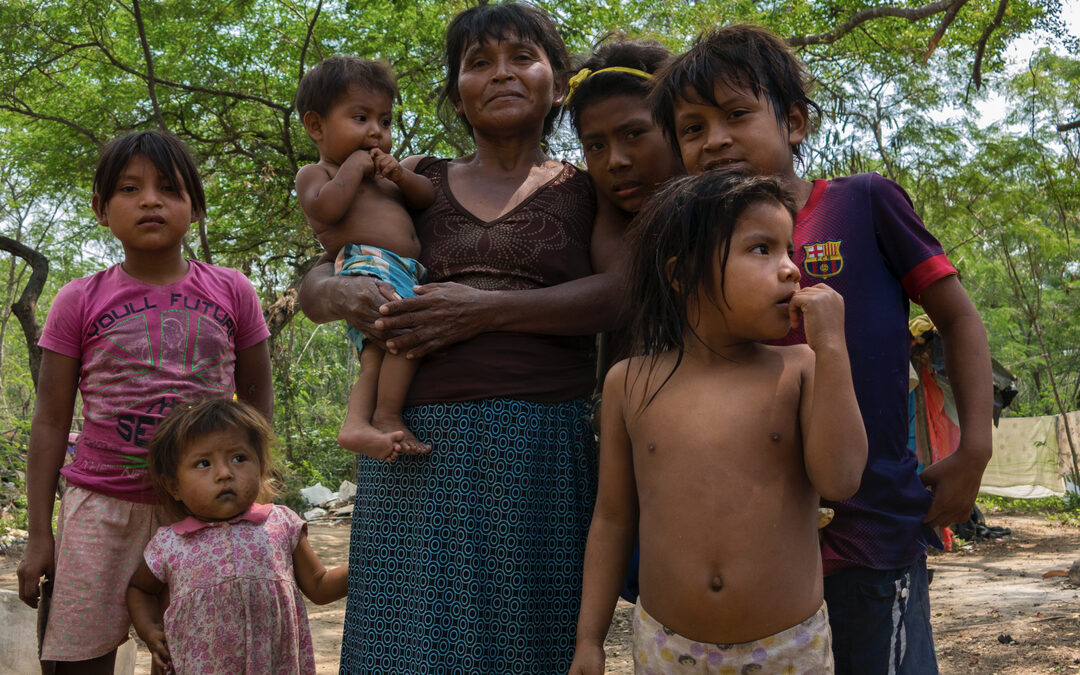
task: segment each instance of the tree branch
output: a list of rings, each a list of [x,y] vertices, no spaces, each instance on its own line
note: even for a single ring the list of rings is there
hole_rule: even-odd
[[[915,8],[888,6],[881,6],[862,9],[857,12],[848,20],[830,31],[811,35],[790,37],[786,41],[790,46],[795,47],[833,43],[864,22],[881,17],[893,17],[906,19],[912,22],[923,19],[946,10],[958,0],[938,0],[932,3]]]
[[[923,58],[923,65],[927,63],[930,57],[935,50],[947,29],[951,24],[967,0],[957,0],[947,10],[935,32],[929,41],[928,46]]]
[[[973,67],[973,79],[976,89],[980,89],[982,82],[982,73],[981,75],[982,62],[988,41],[994,31],[1000,27],[1003,20],[1008,3],[1008,0],[1000,0],[997,12],[991,23],[986,27],[977,44],[977,49],[976,56]]]
[[[1060,133],[1068,132],[1069,131],[1080,128],[1080,119],[1074,121],[1069,123],[1061,124],[1056,125],[1056,130]]]
[[[32,379],[36,387],[38,381],[42,351],[37,343],[41,333],[41,328],[36,319],[36,304],[47,279],[49,267],[48,259],[41,253],[13,239],[0,235],[0,249],[22,258],[30,265],[32,272],[19,298],[12,306],[12,312],[18,319],[22,328],[28,349],[28,357]]]
[[[274,340],[284,327],[289,324],[299,309],[298,296],[298,289],[306,273],[313,267],[319,256],[312,256],[301,264],[296,270],[295,274],[289,285],[275,301],[264,310],[264,317],[270,333],[270,339]]]
[[[290,107],[256,95],[192,85],[156,77],[155,81],[160,84],[194,93],[200,93],[232,99],[253,101],[264,105],[270,108],[284,112]],[[133,68],[122,62],[113,55],[103,43],[99,41],[96,45],[111,63],[119,69],[142,79],[146,79],[146,74]]]
[[[144,56],[147,70],[146,79],[148,93],[159,129],[163,132],[168,132],[157,98],[155,87],[155,80],[152,56],[146,35],[144,23],[142,19],[139,0],[133,0],[133,11]]]
[[[12,95],[8,94],[7,98],[12,101],[23,106],[21,109],[7,104],[0,104],[0,110],[5,110],[28,117],[35,119],[58,122],[74,130],[90,139],[95,145],[99,146],[103,143],[96,137],[92,131],[75,123],[70,120],[55,116],[37,113],[30,109],[23,101]]]

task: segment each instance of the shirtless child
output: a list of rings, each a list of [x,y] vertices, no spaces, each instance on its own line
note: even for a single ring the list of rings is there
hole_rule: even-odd
[[[415,259],[421,249],[407,208],[417,210],[428,207],[435,197],[431,181],[401,166],[389,153],[391,146],[392,103],[398,92],[393,76],[383,64],[353,57],[338,56],[324,60],[305,75],[297,91],[296,107],[307,132],[319,150],[319,162],[302,167],[295,178],[298,199],[310,225],[328,255],[336,257],[336,274],[372,276],[391,284],[400,297],[413,297],[413,286],[422,282],[426,271]],[[337,441],[348,450],[391,461],[401,453],[416,454],[431,450],[408,430],[401,417],[405,398],[419,362],[385,352],[380,345],[365,341],[362,333],[350,326],[349,337],[360,357],[361,373],[350,394],[346,416]]]
[[[792,261],[793,200],[777,179],[714,171],[676,180],[660,190],[638,216],[629,290],[636,357],[615,364],[606,378],[601,434],[599,490],[586,551],[582,604],[572,673],[602,674],[605,665],[603,644],[636,535],[640,535],[640,593],[634,620],[635,672],[715,672],[716,667],[759,665],[763,672],[831,673],[832,659],[823,590],[817,523],[819,496],[840,500],[856,492],[866,457],[866,439],[853,389],[844,335],[844,307],[840,295],[825,285],[799,289],[800,272]],[[759,341],[783,337],[798,322],[805,327],[809,345],[773,347]]]

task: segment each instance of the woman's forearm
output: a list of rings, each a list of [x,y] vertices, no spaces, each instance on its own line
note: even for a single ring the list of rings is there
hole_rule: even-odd
[[[569,335],[593,334],[610,330],[615,327],[620,312],[621,296],[621,278],[613,272],[589,276],[555,286],[532,290],[495,292],[494,310],[491,314],[492,330]]]

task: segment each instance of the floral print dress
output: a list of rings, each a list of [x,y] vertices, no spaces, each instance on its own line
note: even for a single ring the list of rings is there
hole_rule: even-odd
[[[287,507],[255,504],[245,513],[227,522],[204,522],[191,517],[158,530],[143,554],[150,571],[170,588],[170,604],[165,614],[164,629],[173,667],[180,675],[236,673],[253,675],[315,673],[313,649],[304,603],[294,577],[292,554],[307,525]]]

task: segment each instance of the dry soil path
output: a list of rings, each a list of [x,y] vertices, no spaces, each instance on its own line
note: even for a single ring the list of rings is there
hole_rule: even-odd
[[[946,675],[964,674],[1035,675],[1062,673],[1080,674],[1080,590],[1061,577],[1042,579],[1048,570],[1065,569],[1080,556],[1080,529],[1035,517],[988,515],[988,524],[1012,528],[1012,535],[998,541],[978,542],[951,553],[931,556],[930,566],[936,572],[931,588],[931,604],[941,672]],[[321,607],[308,605],[319,675],[337,673],[344,600]],[[620,602],[607,643],[609,673],[624,674],[633,672],[629,648],[631,605]],[[347,559],[348,526],[310,526],[311,543],[327,565],[343,564]],[[0,557],[0,588],[15,589],[16,559]],[[149,673],[149,657],[144,648],[140,648],[137,673]]]

